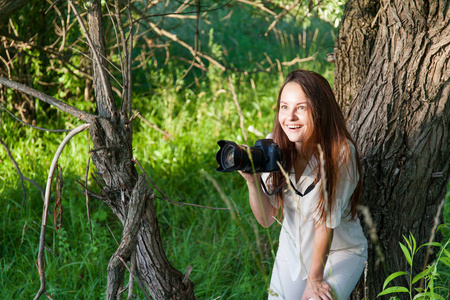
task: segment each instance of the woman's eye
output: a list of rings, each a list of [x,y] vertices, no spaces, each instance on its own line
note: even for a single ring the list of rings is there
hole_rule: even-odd
[[[281,109],[284,110],[288,109],[287,108],[287,105],[281,105]]]
[[[306,106],[304,105],[300,105],[299,107],[298,105],[298,110],[305,110],[306,108]]]

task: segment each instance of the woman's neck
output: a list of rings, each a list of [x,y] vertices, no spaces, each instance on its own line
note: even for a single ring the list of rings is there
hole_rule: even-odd
[[[297,152],[297,157],[295,160],[293,164],[295,175],[295,181],[298,182],[298,181],[302,175],[308,163],[308,160],[304,158],[300,151],[298,154]]]

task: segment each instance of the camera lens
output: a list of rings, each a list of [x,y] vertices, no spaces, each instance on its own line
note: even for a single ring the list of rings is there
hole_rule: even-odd
[[[233,145],[227,144],[223,147],[221,159],[222,159],[222,165],[226,168],[231,168],[235,166],[235,162],[234,157],[235,148]]]
[[[243,145],[239,145],[231,141],[221,140],[216,143],[220,146],[220,149],[216,155],[216,160],[219,165],[216,171],[223,172],[231,172],[236,170],[240,170],[244,172],[270,172],[279,171],[279,168],[276,164],[277,161],[282,162],[282,155],[278,146],[274,144],[272,139],[263,139],[255,142],[255,147],[250,147]]]

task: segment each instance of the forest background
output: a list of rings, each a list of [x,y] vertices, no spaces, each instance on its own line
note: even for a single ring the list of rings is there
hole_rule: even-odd
[[[273,19],[268,18],[258,7],[239,1],[225,5],[202,1],[208,11],[202,12],[198,23],[195,14],[154,17],[153,22],[162,22],[181,40],[194,44],[226,66],[226,70],[212,64],[206,69],[192,65],[186,58],[190,56],[186,48],[149,30],[142,30],[140,42],[134,45],[133,88],[134,110],[140,114],[133,122],[134,135],[133,140],[134,155],[152,180],[171,200],[203,206],[228,208],[228,210],[216,210],[190,206],[177,206],[159,197],[155,204],[165,250],[171,263],[182,272],[193,266],[189,278],[195,285],[195,293],[198,299],[262,299],[266,296],[280,225],[265,230],[256,224],[248,204],[246,186],[238,173],[226,174],[216,172],[217,140],[224,139],[251,145],[271,131],[278,91],[288,71],[299,68],[313,70],[325,76],[333,84],[333,50],[344,3],[339,1],[322,1],[320,6],[305,5],[294,14],[287,14],[272,28]],[[87,159],[91,147],[88,132],[78,136],[67,145],[59,161],[64,185],[62,191],[62,220],[56,231],[52,220],[49,224],[46,258],[47,291],[58,299],[104,299],[107,263],[117,247],[116,239],[121,237],[122,224],[100,200],[89,202],[90,219],[86,211],[84,190],[78,182],[84,182]],[[31,298],[40,286],[36,266],[42,211],[41,193],[35,186],[25,180],[24,195],[16,168],[5,147],[0,152],[0,299]],[[78,120],[39,101],[26,102],[19,93],[3,88],[1,96],[0,135],[23,174],[44,186],[52,157],[65,134],[38,130],[22,124],[8,114],[6,110],[14,112],[16,117],[37,126],[55,129],[72,129],[80,125]],[[15,41],[16,47],[0,49],[3,56],[6,50],[15,60],[15,70],[0,64],[1,75],[21,78],[31,86],[86,111],[96,111],[91,78],[82,75],[89,68],[89,62],[83,54],[87,48],[67,47],[67,64],[57,65],[43,49],[30,47],[24,42]],[[8,19],[0,20],[2,47],[11,43],[11,36],[26,37],[25,41],[43,41],[49,45],[58,39],[57,11],[39,1],[31,1]],[[79,46],[80,33],[68,28],[69,35],[66,44]],[[450,222],[450,205],[447,197],[443,214],[445,222]],[[89,179],[87,185],[95,191],[96,183]],[[443,242],[450,237],[444,233],[438,238]],[[449,285],[445,275],[441,283]],[[113,27],[106,33],[113,36]],[[186,11],[197,8],[186,6]]]

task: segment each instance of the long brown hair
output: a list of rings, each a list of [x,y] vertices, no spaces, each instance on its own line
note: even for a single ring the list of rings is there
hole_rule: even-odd
[[[336,190],[339,178],[339,165],[343,162],[348,169],[351,161],[351,154],[349,141],[356,146],[347,129],[344,117],[327,80],[323,76],[311,71],[297,70],[288,74],[285,82],[279,92],[277,104],[277,112],[274,124],[273,135],[274,142],[278,144],[283,154],[283,167],[288,173],[292,168],[294,162],[298,156],[294,143],[289,140],[282,128],[279,121],[280,100],[284,87],[289,83],[296,83],[301,87],[307,98],[311,123],[301,146],[301,155],[307,159],[314,157],[319,161],[319,154],[318,145],[320,145],[323,152],[326,181],[327,199],[325,199],[324,193],[320,192],[320,198],[316,210],[320,223],[324,223],[328,212],[336,205],[335,201]],[[355,217],[362,190],[362,171],[358,153],[356,149],[356,166],[360,175],[357,186],[350,200],[351,206],[350,212],[352,220]],[[281,172],[274,172],[269,177],[269,185],[275,188],[282,185],[285,179]],[[319,166],[315,166],[317,174],[316,183],[320,180],[322,174]],[[283,201],[283,193],[280,189],[277,194],[279,201]],[[342,153],[347,153],[343,158]]]

